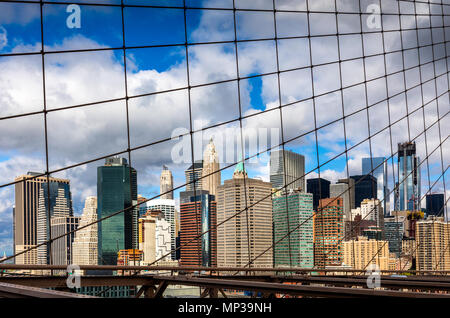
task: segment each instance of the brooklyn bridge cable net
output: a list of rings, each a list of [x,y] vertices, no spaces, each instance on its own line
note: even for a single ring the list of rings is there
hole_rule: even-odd
[[[218,1],[154,1],[150,4],[131,0],[77,1],[0,1],[0,101],[0,141],[0,201],[0,227],[15,222],[0,244],[9,253],[0,263],[34,264],[24,262],[45,250],[46,265],[70,265],[70,256],[65,264],[54,260],[56,243],[64,238],[71,242],[78,232],[96,225],[100,233],[98,244],[105,244],[102,250],[139,250],[139,209],[149,214],[156,199],[173,197],[179,217],[175,216],[181,243],[147,262],[150,267],[169,259],[181,265],[204,267],[270,267],[316,269],[355,267],[357,236],[364,221],[385,218],[403,227],[425,207],[430,194],[443,194],[442,204],[434,215],[448,221],[448,184],[449,78],[448,57],[450,1],[343,0],[317,1]],[[97,206],[97,219],[57,234],[52,233],[54,216],[77,216],[87,196],[97,195],[104,203],[99,167],[116,166],[120,156],[127,158],[123,168],[130,187],[119,194],[131,197],[122,208],[110,210]],[[359,220],[353,219],[354,195],[367,180],[376,180],[370,186],[371,196],[362,198],[379,200]],[[19,188],[46,178],[29,208],[17,197]],[[65,212],[55,207],[65,194],[52,196],[51,184],[70,179]],[[361,271],[374,263],[380,265],[381,252],[390,242],[383,227],[376,223],[382,235],[372,239],[383,241]],[[289,203],[292,195],[297,193],[309,211],[300,222],[292,217],[294,208]],[[162,165],[169,166],[174,179],[169,190],[160,190],[159,174]],[[303,157],[303,172],[292,175],[290,153]],[[279,154],[282,184],[274,186],[274,154]],[[353,264],[343,264],[343,244],[351,240]],[[211,142],[220,160],[209,166],[204,154]],[[341,222],[329,235],[327,221],[336,208]],[[43,236],[36,221],[38,208],[46,214]],[[334,197],[330,197],[330,184],[344,184],[348,185]],[[442,266],[449,246],[447,241],[434,267]],[[240,192],[229,194],[226,181],[239,185]],[[274,224],[276,212],[287,225],[281,230]],[[98,248],[99,265],[112,265],[109,254],[106,262]],[[113,223],[122,218],[121,233],[113,233]],[[399,271],[410,264],[397,254]],[[407,158],[412,158],[413,167],[399,167]],[[308,188],[309,180],[318,182],[317,192]],[[275,200],[281,201],[285,211],[275,210]],[[323,192],[322,180],[328,181],[328,194]],[[28,242],[19,242],[18,228]],[[399,221],[400,211],[412,212]],[[270,213],[260,207],[270,201]],[[412,256],[422,246],[416,240]],[[195,170],[199,163],[204,167],[199,175]],[[234,199],[233,212],[226,204]],[[112,244],[114,234],[123,238]],[[370,164],[363,172],[363,159]],[[190,222],[184,213],[194,213]],[[30,171],[40,171],[19,179]],[[181,258],[171,257],[181,250]],[[382,169],[382,181],[376,179]],[[193,212],[186,207],[193,202]],[[283,244],[287,249],[274,250]],[[221,239],[216,238],[222,226]],[[270,227],[274,233],[264,233]]]

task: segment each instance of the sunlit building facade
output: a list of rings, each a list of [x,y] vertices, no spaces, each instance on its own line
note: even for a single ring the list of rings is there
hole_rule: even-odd
[[[242,162],[240,162],[235,169],[232,179],[225,180],[223,185],[218,187],[217,202],[217,221],[220,225],[217,229],[217,261],[219,267],[242,267],[248,265],[249,261],[253,261],[251,266],[258,267],[273,267],[273,251],[267,249],[273,242],[271,183],[256,179],[248,178]]]

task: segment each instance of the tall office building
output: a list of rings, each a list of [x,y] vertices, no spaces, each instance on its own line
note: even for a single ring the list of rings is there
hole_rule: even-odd
[[[317,208],[319,204],[319,200],[327,198],[331,197],[330,196],[330,181],[327,180],[322,178],[315,178],[311,179],[307,179],[307,192],[313,194],[313,207],[314,211],[317,211]]]
[[[285,190],[292,189],[296,190],[301,189],[302,192],[306,192],[305,179],[305,158],[304,156],[288,150],[277,150],[270,153],[270,181],[273,187],[279,189],[285,186]]]
[[[37,219],[39,195],[42,184],[47,182],[47,176],[37,177],[43,173],[29,172],[27,174],[15,178],[15,206],[13,210],[14,236],[14,254],[31,248],[37,245]],[[17,264],[37,264],[37,250],[33,249],[16,257],[14,262]],[[49,177],[49,181],[60,182],[69,182],[68,180]]]
[[[449,247],[450,237],[450,223],[444,221],[443,217],[436,217],[432,216],[425,220],[420,221],[416,223],[416,240],[417,244],[416,257],[416,270],[432,271],[434,270],[449,271],[450,269],[450,251]]]
[[[73,263],[73,244],[75,233],[70,233],[78,228],[80,219],[79,217],[71,216],[65,217],[51,217],[51,231],[52,237],[57,237],[62,235],[66,235],[60,238],[51,243],[52,260],[52,264],[57,265],[68,265]]]
[[[139,219],[139,249],[143,251],[143,261],[144,265],[151,264],[157,260],[162,259],[158,262],[172,259],[171,258],[171,224],[164,218],[164,214],[160,211],[154,210],[149,210],[144,217]]]
[[[342,241],[344,233],[343,210],[343,200],[340,198],[326,198],[320,200],[317,213],[313,216],[314,240],[314,262],[315,266],[322,269],[328,266],[340,266],[342,262]]]
[[[206,191],[204,193],[190,196],[188,202],[180,203],[180,243],[181,247],[180,256],[180,265],[185,266],[217,266],[217,233],[215,228],[216,222],[216,205],[215,198]],[[199,238],[197,238],[201,233],[205,233]]]
[[[362,175],[372,174],[377,180],[377,197],[382,203],[383,210],[386,216],[389,215],[390,207],[390,192],[387,186],[388,184],[388,171],[387,173],[388,165],[385,157],[376,157],[372,158],[362,158]]]
[[[274,254],[274,266],[288,266],[306,268],[312,268],[314,265],[313,225],[313,195],[309,193],[303,193],[296,191],[290,191],[287,195],[281,194],[273,197],[272,201],[273,207],[273,224],[274,242],[279,242],[275,245]],[[288,235],[289,232],[297,227],[297,229]]]
[[[398,144],[398,175],[395,193],[395,206],[394,210],[399,211],[408,210],[412,211],[416,210],[420,210],[421,184],[421,176],[419,162],[420,164],[420,158],[416,156],[416,146],[415,142],[406,142],[404,143]]]
[[[98,248],[99,264],[104,265],[117,265],[117,254],[119,250],[130,249],[134,249],[138,247],[138,209],[131,206],[137,205],[137,174],[135,169],[129,166],[126,159],[117,157],[111,157],[106,159],[105,165],[97,168],[97,177],[98,219],[109,216],[119,211],[124,211],[98,223]]]
[[[166,221],[170,223],[170,248],[172,251],[171,257],[173,261],[176,259],[176,242],[178,221],[176,215],[175,200],[171,199],[155,199],[147,202],[146,206],[148,211],[154,210],[162,212]]]
[[[73,263],[79,265],[98,265],[98,224],[93,224],[85,228],[80,229],[75,233],[75,237],[72,245],[73,257]],[[88,196],[85,201],[85,205],[79,223],[80,228],[97,221],[97,197],[93,196]]]
[[[356,208],[361,206],[361,202],[365,199],[377,199],[377,179],[370,175],[354,175],[349,177],[354,180],[355,184],[354,183],[355,195],[355,206]]]
[[[56,218],[61,218],[64,220],[57,220],[55,224],[61,224],[65,219],[73,216],[72,204],[69,180],[62,180],[58,181],[50,181],[48,187],[46,182],[43,183],[39,191],[37,217],[37,244],[41,244],[57,236],[53,231],[54,229],[52,225],[55,221]],[[51,244],[40,245],[37,249],[37,260],[38,264],[55,264],[52,258],[55,255],[53,250],[54,249],[56,241]],[[59,228],[58,232],[66,233],[64,229]],[[68,242],[58,242],[62,244],[71,244],[72,241]],[[77,222],[73,220],[67,220],[71,224]]]
[[[402,248],[402,243],[404,231],[404,224],[406,217],[404,216],[398,216],[396,217],[389,217],[384,219],[384,232],[385,240],[388,241],[389,249],[390,253],[395,253],[398,258],[401,254]]]
[[[444,193],[439,193],[441,194],[427,194],[426,197],[426,211],[427,215],[441,216],[445,216],[444,197]]]
[[[203,189],[203,179],[201,179],[202,175],[203,167],[203,160],[198,160],[185,171],[186,185],[186,191],[193,191],[194,189],[194,183],[195,185],[195,190],[199,190]],[[194,182],[194,179],[198,181]]]
[[[203,154],[202,184],[202,188],[208,191],[212,195],[216,195],[217,188],[221,183],[221,173],[220,169],[218,153],[216,151],[212,138],[211,139],[205,150]]]
[[[160,180],[160,194],[162,194],[160,198],[163,199],[173,199],[173,177],[171,171],[164,165],[161,173]]]
[[[330,184],[330,192],[329,197],[342,197],[343,201],[344,221],[352,221],[351,216],[351,210],[355,208],[355,191],[354,180],[350,178],[346,179],[339,179],[337,184]]]
[[[239,212],[245,210],[247,203],[248,209],[225,222],[217,230],[217,258],[219,267],[242,267],[247,265],[249,261],[255,259],[251,266],[258,267],[273,267],[273,252],[270,250],[263,254],[259,258],[255,258],[266,250],[272,243],[272,210],[271,191],[272,187],[271,183],[256,179],[248,178],[247,173],[244,169],[242,162],[237,165],[231,180],[224,180],[224,184],[218,187],[218,191],[217,200],[218,204],[217,211],[217,222],[220,223]]]
[[[371,239],[363,236],[359,236],[358,240],[354,240],[343,242],[343,264],[350,266],[354,269],[365,270],[371,264],[377,265],[380,270],[391,270],[391,264],[395,262],[390,256],[388,245],[386,241]]]

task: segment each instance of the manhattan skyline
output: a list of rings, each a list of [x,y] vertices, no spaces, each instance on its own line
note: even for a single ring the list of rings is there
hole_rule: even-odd
[[[434,87],[424,86],[423,97],[420,88],[411,88],[417,74],[405,73],[408,87],[402,87],[402,73],[390,75],[387,84],[390,96],[408,88],[408,93],[392,97],[387,106],[384,80],[376,79],[385,62],[374,56],[367,65],[363,64],[362,56],[379,53],[383,43],[387,52],[398,50],[398,34],[385,32],[384,40],[374,35],[362,43],[352,35],[340,36],[341,45],[338,51],[336,37],[314,37],[309,44],[304,38],[279,40],[280,91],[276,75],[253,76],[277,71],[275,41],[240,42],[237,46],[239,75],[236,68],[236,56],[233,43],[202,45],[191,45],[188,49],[190,85],[201,85],[223,80],[232,81],[191,88],[191,106],[188,98],[185,47],[181,46],[132,49],[126,50],[128,92],[125,92],[123,51],[115,50],[47,54],[45,59],[46,91],[46,108],[52,109],[116,98],[120,100],[48,113],[48,171],[54,170],[167,138],[178,128],[190,129],[189,116],[194,122],[202,120],[204,126],[219,125],[206,131],[214,135],[238,123],[225,123],[242,116],[258,115],[243,119],[242,128],[265,128],[282,130],[285,141],[302,134],[306,135],[286,143],[285,148],[305,156],[305,171],[308,177],[319,177],[316,167],[333,158],[320,168],[320,176],[334,183],[351,175],[361,175],[361,157],[390,157],[390,137],[394,154],[399,143],[416,138],[418,155],[422,160],[440,144],[449,128],[449,120],[442,120],[439,125],[429,126],[448,111],[448,99],[440,98],[438,103],[427,104],[423,113],[415,109],[433,99]],[[49,6],[44,9],[44,28],[45,42],[41,44],[39,4],[27,4],[28,10],[20,12],[20,4],[2,3],[0,7],[0,54],[38,52],[41,45],[48,51],[122,47],[120,8],[83,7],[81,29],[70,29],[65,26],[66,5]],[[45,172],[47,167],[43,114],[4,119],[0,128],[0,184],[7,184],[29,171]],[[41,58],[37,55],[26,55],[19,57],[1,57],[0,83],[1,117],[13,116],[42,111],[43,102]],[[184,42],[183,10],[125,8],[126,46],[174,44]],[[173,163],[170,153],[177,141],[173,140],[130,151],[131,164],[139,174],[138,193],[148,198],[158,195],[161,168],[164,164],[172,171],[174,188],[185,183],[184,171],[190,165]],[[187,41],[194,42],[233,41],[233,14],[212,10],[187,10]],[[74,215],[81,216],[85,198],[96,193],[95,169],[103,164],[102,159],[88,164],[57,172],[51,176],[70,180]],[[237,19],[237,38],[241,40],[273,37],[275,30],[272,13],[239,12]],[[444,192],[444,183],[438,178],[449,162],[449,149],[447,141],[422,164],[421,195],[437,180],[432,192]],[[0,253],[12,254],[12,211],[14,204],[14,184],[0,189]],[[282,12],[278,14],[277,33],[279,37],[302,36],[307,34],[305,14],[294,15]],[[354,21],[343,15],[339,21],[339,30],[328,24],[326,14],[312,17],[310,33],[314,35],[358,32]],[[267,157],[255,163],[245,163],[250,176],[269,181],[269,161]],[[427,43],[427,34],[412,35],[406,32],[403,41],[406,47]],[[405,54],[405,64],[411,67],[432,57],[430,50],[422,50],[420,60],[412,54]],[[180,90],[133,98],[128,101],[130,146],[127,139],[125,96],[153,93],[173,89]],[[396,155],[393,163],[389,158],[387,170],[390,191],[397,174]],[[343,90],[338,93],[337,63],[338,59],[360,58],[342,63]],[[397,54],[389,53],[387,60],[387,73],[395,72],[399,65]],[[242,1],[239,6],[266,9],[270,3]],[[231,179],[234,167],[222,170],[222,180]],[[194,161],[202,158],[204,147],[194,147]],[[292,1],[276,4],[287,10],[295,8]],[[311,9],[320,10],[325,8],[324,2],[316,2]],[[274,111],[279,103],[285,104],[301,101]],[[310,64],[319,65],[310,78]],[[447,199],[450,187],[447,176],[445,186]],[[442,77],[437,80],[438,90],[443,88]],[[354,5],[348,4],[344,10],[355,11]],[[388,21],[386,27],[395,28],[395,22]],[[345,147],[349,148],[363,142],[345,154]],[[311,81],[316,87],[312,99]],[[438,45],[434,48],[438,54],[443,48]],[[211,136],[203,136],[204,146]],[[363,72],[369,82],[365,88]],[[389,118],[391,123],[399,120],[388,130]],[[414,23],[407,20],[403,29]],[[99,70],[95,75],[84,70]],[[425,144],[424,125],[428,127]],[[180,190],[176,190],[173,197],[178,198]],[[227,149],[216,149],[225,155]],[[369,134],[376,136],[365,142]],[[239,84],[234,79],[244,77]],[[320,126],[316,136],[313,129]],[[362,31],[370,31],[363,24]],[[282,143],[280,132],[277,143]],[[301,3],[296,9],[305,9]],[[293,57],[292,52],[301,52]],[[420,205],[425,207],[425,198]]]

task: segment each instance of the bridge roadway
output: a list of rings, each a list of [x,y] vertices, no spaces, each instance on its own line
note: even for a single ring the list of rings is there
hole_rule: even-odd
[[[203,296],[217,297],[219,292],[226,298],[225,290],[242,290],[260,292],[266,297],[273,297],[277,294],[286,294],[294,296],[315,297],[378,297],[401,298],[450,298],[450,276],[415,276],[395,277],[384,275],[380,276],[380,289],[367,289],[367,276],[323,275],[273,275],[269,274],[257,275],[197,275],[193,274],[183,275],[166,275],[144,274],[146,275],[100,276],[81,276],[81,286],[140,286],[138,296],[161,298],[168,285],[176,285],[195,286],[204,288]],[[0,277],[0,297],[16,297],[22,295],[26,297],[86,297],[75,293],[50,290],[45,288],[55,288],[69,291],[66,286],[66,276],[15,276],[11,273]],[[28,290],[28,292],[21,292],[21,290]]]

